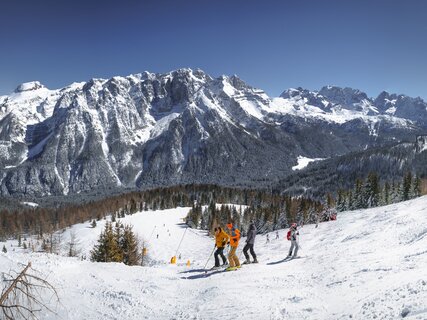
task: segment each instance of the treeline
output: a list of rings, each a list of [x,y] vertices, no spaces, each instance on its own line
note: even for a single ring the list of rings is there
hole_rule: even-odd
[[[375,172],[380,178],[381,182],[388,181],[391,185],[393,181],[401,181],[408,171],[415,173],[422,179],[427,179],[427,151],[417,153],[413,143],[401,143],[394,146],[388,146],[350,153],[339,157],[335,157],[312,163],[305,169],[297,171],[280,181],[277,185],[272,186],[289,194],[294,196],[301,195],[323,199],[327,192],[337,194],[338,190],[348,190],[353,189],[357,179],[364,178],[371,172]]]
[[[11,211],[5,210],[0,210],[0,241],[10,237],[16,237],[20,234],[41,235],[63,229],[78,223],[95,220],[100,220],[110,215],[121,216],[143,210],[153,210],[179,207],[193,207],[197,202],[197,206],[208,206],[213,203],[230,203],[249,207],[242,214],[242,219],[249,219],[265,220],[267,228],[274,228],[285,225],[290,221],[294,221],[302,215],[306,221],[313,220],[311,211],[320,212],[324,211],[323,205],[318,201],[301,198],[296,199],[266,190],[241,189],[211,185],[179,185],[179,186],[160,188],[117,195],[100,200],[76,205],[67,205],[57,208],[28,208],[20,211],[16,210]],[[223,219],[228,213],[217,213],[209,219]],[[211,225],[197,223],[198,227],[206,228]]]
[[[407,172],[401,180],[386,181],[381,184],[379,177],[375,172],[370,172],[365,179],[357,178],[353,189],[347,190],[339,190],[337,193],[337,201],[336,205],[337,211],[353,210],[381,206],[408,200],[419,196],[425,193],[425,180],[423,180],[418,176],[414,175],[410,172]]]
[[[235,205],[236,202],[229,205],[223,204],[218,206],[216,201],[212,200],[209,205],[205,206],[199,203],[194,203],[186,219],[187,224],[194,228],[198,228],[207,230],[212,234],[215,227],[219,226],[224,228],[227,223],[231,222],[239,228],[244,235],[246,235],[250,222],[254,222],[257,228],[258,232],[262,233],[284,228],[289,226],[291,222],[296,222],[300,225],[311,223],[317,223],[328,220],[335,214],[333,198],[328,194],[326,204],[318,201],[301,197],[294,198],[277,194],[264,194],[264,196],[255,203],[251,202],[247,205]]]

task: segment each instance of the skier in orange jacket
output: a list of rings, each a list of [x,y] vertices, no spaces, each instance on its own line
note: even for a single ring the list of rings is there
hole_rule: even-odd
[[[216,250],[214,254],[215,261],[215,265],[214,268],[216,268],[220,267],[220,263],[218,255],[219,257],[220,255],[223,261],[223,265],[224,267],[227,263],[226,257],[224,256],[223,251],[225,246],[229,240],[229,238],[228,234],[224,231],[223,231],[221,227],[217,227],[216,229],[215,227],[215,240],[216,244],[215,245],[217,249]]]
[[[227,227],[229,231],[230,242],[230,246],[231,248],[228,256],[229,264],[229,268],[226,269],[229,270],[235,270],[236,268],[240,268],[240,263],[238,258],[236,254],[236,251],[239,243],[240,237],[240,230],[234,227],[232,223],[227,223]]]

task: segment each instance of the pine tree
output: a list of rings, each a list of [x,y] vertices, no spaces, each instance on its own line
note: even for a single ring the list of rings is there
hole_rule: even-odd
[[[384,186],[383,193],[383,204],[386,205],[390,204],[390,185],[388,181],[386,181]]]
[[[414,179],[412,193],[412,197],[417,197],[421,196],[421,180],[419,176],[417,174],[416,177]]]
[[[301,198],[298,210],[297,216],[297,220],[299,224],[303,223],[308,220],[308,203],[306,199],[305,198]]]
[[[120,248],[123,254],[123,262],[127,265],[138,265],[140,261],[138,246],[138,242],[136,237],[132,230],[132,228],[129,224],[123,227],[123,232],[120,238],[119,243]]]
[[[76,233],[74,231],[70,231],[70,238],[68,242],[67,241],[68,251],[68,256],[71,257],[75,257],[79,254],[80,250],[79,247],[79,243],[77,239]]]
[[[379,181],[378,177],[376,173],[370,172],[372,173],[369,173],[365,184],[364,193],[364,207],[375,207],[379,205],[379,196],[380,194]]]
[[[348,201],[347,206],[348,210],[353,210],[355,207],[354,206],[353,193],[351,189],[348,193]]]
[[[328,208],[332,208],[335,207],[335,201],[333,197],[330,193],[327,193],[327,196],[326,203],[328,207]]]
[[[353,205],[353,209],[358,209],[363,208],[364,204],[363,197],[363,187],[362,189],[363,183],[361,179],[356,179],[354,191]]]
[[[119,247],[118,240],[113,230],[111,222],[107,222],[105,226],[104,230],[101,234],[98,240],[98,244],[95,246],[91,252],[91,260],[98,262],[121,262],[123,258],[122,253]]]
[[[410,198],[411,189],[412,181],[412,174],[411,172],[407,172],[404,177],[403,182],[402,195],[403,201],[409,200]]]
[[[338,190],[338,197],[336,207],[339,212],[347,210],[346,199],[345,192],[342,190]]]
[[[391,190],[390,201],[391,203],[395,203],[401,201],[401,191],[400,184],[395,182],[393,179]]]

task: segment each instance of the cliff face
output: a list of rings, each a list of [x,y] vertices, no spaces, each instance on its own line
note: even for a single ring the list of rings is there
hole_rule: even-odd
[[[97,189],[146,187],[187,183],[215,183],[227,185],[267,186],[292,172],[299,156],[311,158],[328,158],[367,148],[403,140],[410,140],[425,127],[425,104],[422,100],[382,93],[376,100],[370,99],[363,92],[347,88],[325,87],[317,93],[299,88],[287,90],[278,98],[270,98],[262,91],[249,86],[236,76],[213,78],[199,70],[181,69],[165,74],[146,73],[108,79],[93,79],[85,83],[76,83],[58,90],[49,90],[38,82],[22,84],[11,95],[0,97],[0,195],[67,195]]]

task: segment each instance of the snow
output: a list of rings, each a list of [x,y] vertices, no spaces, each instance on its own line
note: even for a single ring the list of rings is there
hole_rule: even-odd
[[[302,156],[298,156],[297,160],[298,162],[298,164],[292,167],[292,170],[300,170],[304,168],[311,162],[324,160],[324,158],[313,158],[313,159]]]
[[[227,95],[231,97],[235,95],[236,94],[236,90],[234,88],[229,82],[229,78],[225,76],[223,76],[222,85],[223,83],[223,90]]]
[[[29,159],[33,158],[42,152],[45,146],[49,141],[49,140],[53,135],[54,134],[53,132],[48,135],[41,141],[39,143],[28,150],[27,157]]]
[[[238,102],[242,108],[244,110],[250,115],[254,117],[262,120],[264,116],[263,115],[262,110],[255,102],[244,99],[242,100],[238,100]]]
[[[169,126],[171,122],[175,119],[180,116],[180,113],[171,113],[163,117],[155,123],[154,127],[151,129],[150,134],[150,139],[154,139],[162,134]]]
[[[0,270],[19,269],[18,263],[32,261],[34,268],[42,271],[59,290],[61,303],[57,308],[58,315],[43,314],[42,319],[237,319],[244,315],[244,319],[396,319],[405,314],[408,319],[427,319],[427,249],[427,196],[410,201],[383,207],[339,213],[337,221],[319,224],[318,229],[313,225],[307,225],[300,229],[300,259],[283,262],[289,247],[288,241],[284,240],[286,230],[279,230],[280,239],[275,240],[275,232],[270,235],[271,242],[267,244],[265,235],[257,235],[255,248],[260,264],[244,266],[239,271],[222,273],[212,272],[205,274],[202,269],[213,248],[213,239],[208,237],[204,231],[186,229],[182,222],[189,208],[181,208],[152,212],[142,212],[126,217],[123,222],[132,224],[139,235],[148,241],[148,252],[154,264],[146,267],[130,267],[116,263],[93,263],[77,259],[41,253],[26,253],[16,247],[16,241],[9,241],[6,245],[9,253],[0,253]],[[100,221],[94,230],[86,223],[72,227],[87,254],[103,227],[104,221]],[[177,265],[167,264],[174,253],[185,231],[185,236],[179,251],[182,256]],[[239,256],[245,239],[242,239],[238,251]],[[190,267],[184,266],[188,259],[191,263]],[[64,242],[69,233],[68,229],[64,234]],[[207,266],[214,265],[211,257]]]
[[[287,99],[280,97],[272,99],[269,106],[270,112],[278,114],[288,114],[305,118],[319,119],[331,123],[343,124],[354,119],[360,119],[369,124],[370,123],[378,122],[384,120],[388,121],[400,126],[406,126],[412,122],[402,118],[395,117],[391,114],[384,115],[380,115],[377,109],[370,105],[368,101],[364,100],[361,102],[362,111],[358,111],[346,109],[339,106],[335,106],[329,110],[323,110],[319,107],[313,106],[308,103],[306,98],[301,99],[298,97]],[[369,113],[373,113],[375,115],[370,115]]]
[[[24,205],[26,205],[32,207],[38,207],[39,205],[39,204],[32,202],[20,202]]]
[[[388,108],[385,112],[386,114],[393,115],[396,113],[397,108],[395,106]]]
[[[37,90],[42,88],[46,88],[38,81],[33,81],[29,82],[23,83],[17,87],[15,91],[17,92],[32,91]]]

